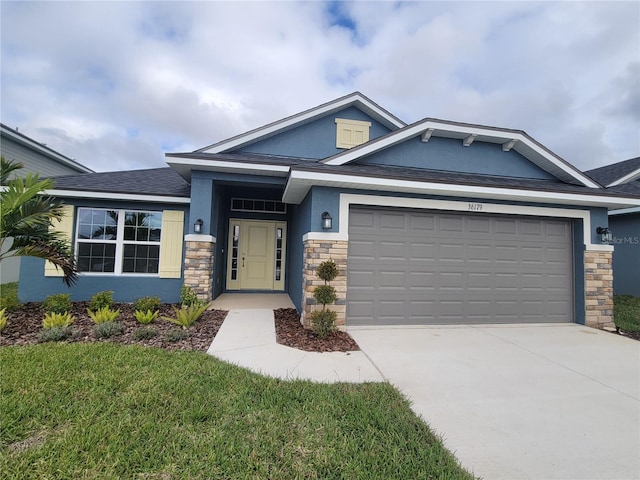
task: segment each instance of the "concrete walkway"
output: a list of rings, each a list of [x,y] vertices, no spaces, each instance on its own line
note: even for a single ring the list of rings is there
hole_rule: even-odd
[[[360,382],[383,381],[382,375],[362,351],[348,352],[329,352],[323,353],[307,352],[277,344],[276,339],[273,310],[277,308],[294,308],[288,296],[275,294],[224,294],[217,298],[212,308],[229,310],[227,317],[211,345],[207,353],[220,359],[268,376],[287,380],[302,379],[325,383],[332,382]]]

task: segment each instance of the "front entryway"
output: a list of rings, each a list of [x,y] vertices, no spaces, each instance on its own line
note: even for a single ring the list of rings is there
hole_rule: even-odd
[[[231,219],[229,227],[227,270],[227,290],[259,290],[284,291],[285,256],[286,250],[286,222],[279,222],[259,220]]]

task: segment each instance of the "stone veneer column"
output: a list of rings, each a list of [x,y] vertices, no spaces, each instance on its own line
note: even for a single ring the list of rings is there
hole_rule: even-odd
[[[339,270],[339,274],[330,284],[336,289],[337,299],[335,303],[326,307],[337,312],[336,326],[344,327],[346,323],[347,261],[347,252],[348,242],[341,240],[312,240],[306,239],[304,243],[304,260],[302,294],[302,303],[303,309],[301,317],[301,322],[305,328],[310,328],[310,313],[316,309],[321,308],[321,304],[317,306],[313,293],[316,286],[323,285],[324,281],[317,277],[316,269],[323,261],[331,259],[335,262]]]
[[[587,326],[596,328],[613,327],[613,281],[612,258],[612,251],[592,251],[586,250],[584,258],[585,280],[586,312],[586,317],[585,322]]]
[[[183,270],[184,284],[191,287],[197,294],[199,299],[211,302],[212,296],[215,241],[215,237],[207,235],[187,235],[185,238],[185,257]]]

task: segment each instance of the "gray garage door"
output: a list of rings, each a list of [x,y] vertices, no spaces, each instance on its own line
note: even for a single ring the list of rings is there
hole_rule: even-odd
[[[499,215],[466,214],[356,207],[350,210],[349,229],[347,310],[347,325],[380,325],[563,322],[572,322],[572,235],[569,220]]]

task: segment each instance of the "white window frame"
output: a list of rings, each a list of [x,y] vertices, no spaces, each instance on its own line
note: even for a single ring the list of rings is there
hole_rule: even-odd
[[[162,254],[161,249],[162,230],[160,239],[157,241],[138,241],[124,240],[125,222],[127,212],[132,213],[150,213],[163,215],[163,211],[124,209],[115,209],[95,207],[78,207],[75,222],[75,236],[74,249],[76,253],[76,262],[79,254],[78,244],[83,243],[108,244],[115,244],[114,272],[102,272],[80,271],[79,274],[85,276],[124,276],[147,277],[159,277],[159,272],[149,273],[123,272],[124,252],[124,246],[129,244],[159,246],[159,263]],[[117,231],[116,240],[92,239],[81,239],[78,237],[80,221],[80,214],[83,209],[88,210],[113,211],[118,211]],[[160,269],[160,265],[158,265],[158,270]]]

